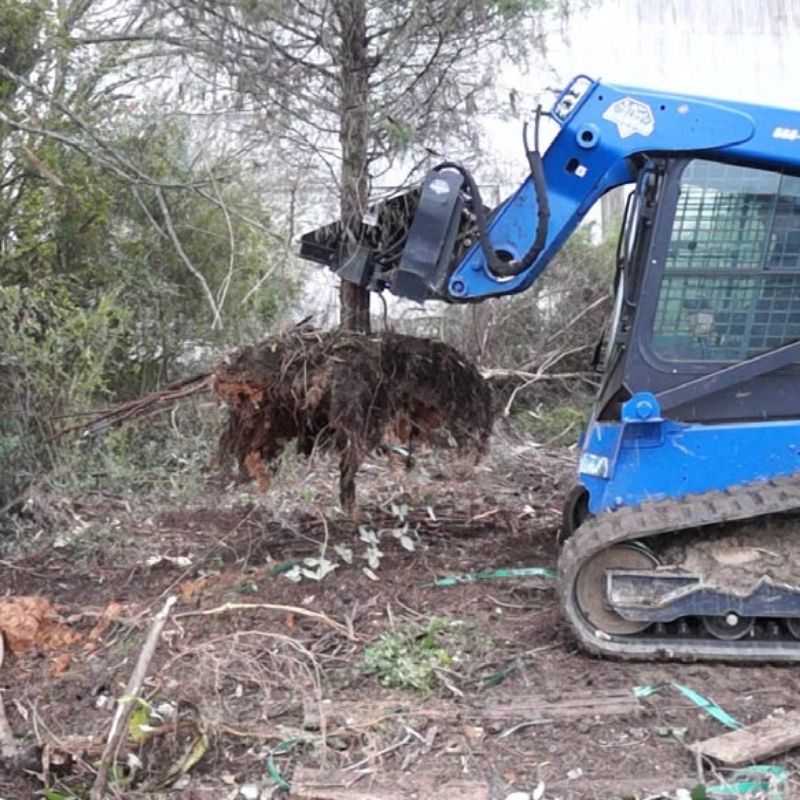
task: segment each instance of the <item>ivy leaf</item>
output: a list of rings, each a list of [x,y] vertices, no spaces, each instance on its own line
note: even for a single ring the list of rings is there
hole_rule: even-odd
[[[151,728],[149,725],[150,713],[149,709],[143,704],[138,704],[131,714],[128,725],[128,733],[131,741],[138,742],[144,739]]]

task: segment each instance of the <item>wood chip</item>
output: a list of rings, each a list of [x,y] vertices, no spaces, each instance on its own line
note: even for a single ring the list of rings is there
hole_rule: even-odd
[[[725,765],[736,766],[757,762],[762,759],[786,752],[796,747],[800,747],[800,710],[795,710],[784,714],[771,716],[751,725],[690,745],[692,751],[713,759]]]
[[[484,781],[462,780],[437,781],[435,776],[413,776],[406,773],[387,773],[360,775],[351,772],[332,770],[318,770],[298,767],[292,776],[290,798],[294,800],[417,800],[454,800],[490,800],[489,788]]]

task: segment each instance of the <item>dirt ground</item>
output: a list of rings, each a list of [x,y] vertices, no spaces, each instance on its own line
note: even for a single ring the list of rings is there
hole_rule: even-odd
[[[337,509],[337,465],[320,458],[283,467],[266,494],[252,489],[203,487],[192,505],[171,506],[158,498],[100,494],[66,497],[34,493],[15,542],[5,542],[0,567],[0,602],[40,596],[51,605],[40,617],[39,638],[20,629],[12,647],[7,633],[0,685],[8,720],[22,748],[19,762],[0,768],[0,799],[53,798],[86,797],[115,710],[154,616],[170,594],[178,598],[145,681],[145,701],[137,705],[111,779],[112,797],[388,799],[505,798],[516,790],[550,798],[680,797],[680,788],[725,782],[730,776],[696,760],[686,745],[725,729],[668,684],[677,681],[707,696],[744,724],[800,705],[800,674],[795,667],[688,664],[616,663],[589,657],[577,649],[558,612],[553,579],[530,577],[434,585],[442,577],[504,567],[554,567],[561,496],[573,471],[573,453],[496,440],[487,459],[477,467],[429,455],[410,472],[385,460],[368,460],[359,474],[360,511],[354,520]],[[790,798],[800,758],[791,754],[770,761],[791,771],[781,796]],[[638,701],[633,687],[665,684],[659,692]]]

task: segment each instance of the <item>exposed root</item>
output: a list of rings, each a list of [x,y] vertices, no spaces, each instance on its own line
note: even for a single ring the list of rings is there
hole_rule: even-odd
[[[296,440],[298,451],[307,457],[316,446],[340,455],[340,500],[344,509],[352,512],[355,502],[355,475],[366,454],[382,445],[412,447],[419,442],[439,447],[456,447],[461,453],[483,454],[493,420],[490,390],[476,369],[450,347],[439,342],[390,333],[374,338],[344,333],[321,333],[306,325],[239,350],[215,370],[212,384],[216,396],[228,405],[229,418],[219,442],[218,457],[222,464],[233,462],[238,466],[240,477],[256,479],[264,489],[269,485],[271,471],[288,443]]]

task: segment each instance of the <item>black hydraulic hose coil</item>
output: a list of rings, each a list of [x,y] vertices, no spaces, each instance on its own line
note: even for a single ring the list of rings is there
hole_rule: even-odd
[[[445,162],[435,167],[434,172],[449,169],[455,170],[462,175],[472,202],[479,242],[489,270],[495,277],[508,278],[521,274],[532,265],[545,247],[549,228],[550,212],[546,181],[542,159],[539,147],[539,124],[541,113],[541,106],[536,111],[534,134],[534,149],[529,148],[527,140],[527,122],[523,127],[523,139],[537,203],[537,223],[536,234],[533,244],[521,259],[508,261],[501,259],[491,246],[485,209],[478,186],[470,172],[460,164],[453,162]]]

